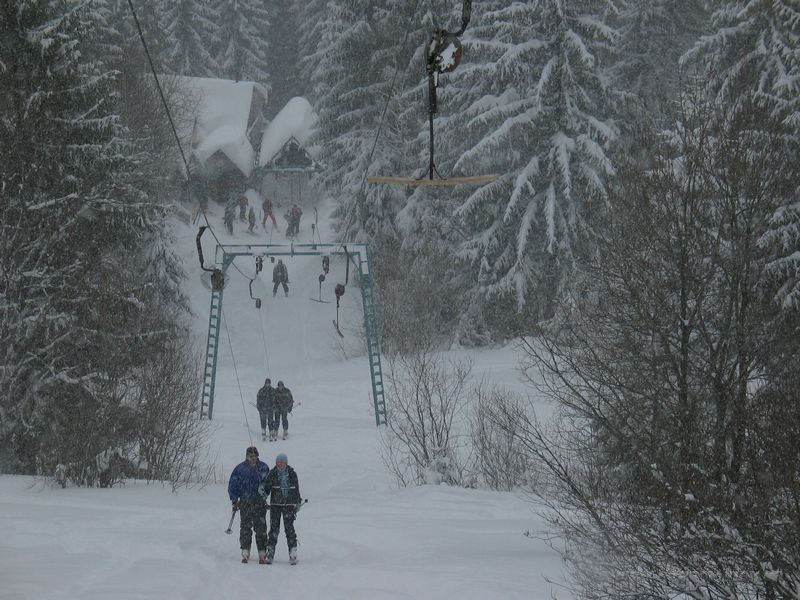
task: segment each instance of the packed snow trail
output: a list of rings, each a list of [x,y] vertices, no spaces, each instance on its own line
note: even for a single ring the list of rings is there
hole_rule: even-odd
[[[338,600],[413,599],[550,599],[552,590],[545,577],[560,580],[560,559],[543,543],[523,535],[542,526],[521,494],[431,486],[398,489],[380,458],[380,435],[372,410],[370,377],[360,332],[360,290],[348,284],[341,311],[346,360],[331,322],[336,304],[316,304],[321,257],[284,258],[289,270],[290,296],[272,298],[272,263],[266,262],[253,291],[264,300],[262,310],[270,366],[268,374],[258,313],[248,292],[248,281],[231,266],[223,304],[243,397],[239,391],[223,323],[213,419],[213,450],[217,458],[217,481],[201,490],[184,490],[172,495],[168,488],[131,482],[115,489],[60,489],[26,477],[0,476],[0,600],[52,600],[285,598]],[[290,566],[282,532],[273,565],[240,564],[237,516],[231,536],[224,533],[231,513],[225,485],[232,468],[242,460],[251,437],[263,460],[272,466],[277,452],[285,452],[298,474],[302,496],[310,500],[298,515],[299,565]],[[296,405],[289,419],[289,440],[262,443],[254,395],[267,375],[291,388]],[[187,272],[186,290],[194,307],[198,349],[205,347],[210,293],[202,284],[195,246],[196,227],[177,224],[177,246]],[[475,352],[476,372],[525,393],[517,372],[518,358],[513,348]],[[222,208],[212,204],[209,220],[223,243],[263,243],[267,238],[246,233],[246,224],[237,221],[232,239],[221,225]],[[334,258],[322,294],[332,301],[334,283],[344,281],[344,258]],[[310,240],[311,206],[306,205],[299,241]],[[203,240],[207,265],[214,257],[214,240],[207,233]],[[236,263],[247,275],[255,272],[255,261],[238,258]],[[320,206],[320,226],[332,207]],[[273,242],[286,242],[281,234]]]

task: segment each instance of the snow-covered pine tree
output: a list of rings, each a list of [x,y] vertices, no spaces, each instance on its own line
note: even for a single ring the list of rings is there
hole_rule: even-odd
[[[100,44],[108,44],[112,38],[116,43],[108,48],[111,53],[106,59],[115,58],[121,46],[126,53],[133,49],[144,58],[138,33],[128,0],[106,0],[95,3],[95,8],[101,18],[100,25]],[[157,66],[164,64],[165,60],[165,53],[170,47],[169,40],[163,34],[163,23],[165,3],[158,0],[134,0],[133,6],[151,55]],[[143,69],[147,67],[143,64]]]
[[[165,42],[163,50],[154,52],[154,59],[160,56],[163,69],[177,75],[208,77],[220,76],[220,67],[212,50],[213,45],[218,41],[218,15],[208,2],[195,0],[176,0],[165,4],[161,25],[163,29]],[[149,48],[151,37],[145,33]]]
[[[270,28],[269,16],[262,0],[216,0],[215,11],[217,15],[215,53],[215,58],[218,68],[216,76],[237,81],[242,80],[253,81],[269,86],[268,66],[269,62],[268,43]]]
[[[463,256],[472,263],[483,301],[503,304],[512,310],[493,310],[497,327],[505,326],[496,320],[517,310],[535,318],[548,314],[553,297],[568,286],[575,254],[591,235],[584,228],[584,212],[600,208],[605,194],[603,177],[613,171],[608,149],[618,134],[608,107],[609,88],[600,61],[617,35],[603,19],[608,1],[532,0],[502,5],[478,15],[470,37],[464,64],[448,78],[447,89],[455,89],[463,105],[442,127],[441,145],[458,151],[452,169],[459,173],[498,173],[500,178],[471,192],[455,211],[469,237],[463,244]]]
[[[719,103],[737,105],[748,111],[754,101],[770,109],[772,117],[790,129],[783,138],[786,159],[774,172],[774,176],[785,178],[787,193],[772,219],[772,226],[760,242],[772,252],[768,272],[771,277],[776,300],[786,307],[796,309],[800,304],[800,205],[796,192],[800,178],[798,147],[800,143],[800,6],[793,0],[722,0],[717,3],[711,19],[712,31],[700,39],[684,58],[684,62],[696,65],[706,73],[711,92]],[[764,128],[774,130],[775,125],[764,123]]]
[[[309,0],[294,4],[297,24],[296,35],[298,53],[296,57],[296,65],[298,69],[300,88],[304,90],[306,96],[314,105],[319,95],[314,92],[311,85],[312,77],[316,69],[316,64],[322,56],[318,54],[320,48],[325,45],[322,38],[326,30],[326,25],[329,19],[327,12],[327,0]]]
[[[267,6],[269,21],[269,30],[263,37],[269,40],[267,59],[264,68],[269,73],[270,97],[266,109],[269,118],[273,117],[293,96],[308,96],[308,92],[300,87],[300,77],[299,22],[299,9],[307,3],[286,2],[282,0],[272,0]]]
[[[721,101],[734,102],[743,97],[745,105],[749,104],[747,97],[754,94],[760,99],[773,103],[775,111],[788,122],[800,128],[800,8],[794,0],[719,0],[711,16],[711,31],[700,39],[684,56],[683,63],[696,62],[705,69],[714,92]]]
[[[145,363],[165,338],[179,329],[155,306],[167,296],[176,302],[175,287],[146,279],[135,260],[150,232],[158,231],[149,204],[130,176],[135,158],[114,109],[115,100],[113,72],[91,55],[99,48],[96,26],[103,18],[91,3],[71,3],[58,0],[28,0],[0,3],[0,36],[3,46],[0,81],[0,183],[4,199],[0,207],[0,339],[4,348],[0,381],[0,435],[4,452],[3,469],[50,473],[57,462],[69,463],[72,476],[89,483],[97,476],[96,456],[133,440],[137,434],[130,407],[124,403],[123,383],[126,373]]]
[[[618,59],[611,70],[617,88],[632,96],[633,100],[644,105],[651,115],[654,111],[661,113],[674,98],[680,87],[680,58],[696,41],[702,32],[707,16],[703,0],[623,0],[616,21],[619,25]]]
[[[388,98],[404,34],[398,35],[397,23],[407,23],[412,7],[396,0],[369,2],[362,0],[339,0],[327,4],[324,20],[315,28],[316,44],[306,62],[320,123],[317,140],[321,147],[321,159],[326,167],[318,182],[340,201],[336,215],[341,234],[348,239],[361,239],[383,228],[392,228],[391,219],[403,197],[402,190],[388,189],[384,186],[367,186],[362,195],[362,181],[368,169],[370,173],[393,172],[395,159],[403,153],[393,136],[391,123],[384,123],[378,144],[373,152],[376,135]],[[387,120],[392,118],[391,108],[387,113]]]

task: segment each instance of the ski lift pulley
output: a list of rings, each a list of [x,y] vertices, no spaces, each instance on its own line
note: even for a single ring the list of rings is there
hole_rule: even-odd
[[[214,291],[223,291],[225,280],[223,272],[217,268],[209,268],[204,265],[204,260],[201,242],[201,237],[208,226],[200,226],[196,239],[196,244],[201,270],[212,273],[210,277],[212,289]]]
[[[405,178],[385,176],[368,176],[367,181],[374,183],[409,185],[451,185],[468,184],[473,185],[491,182],[496,179],[495,175],[443,178],[439,175],[434,158],[434,115],[438,112],[437,95],[440,74],[454,71],[461,61],[462,49],[460,38],[469,23],[471,16],[471,0],[463,0],[461,26],[458,31],[452,32],[442,29],[435,29],[426,49],[426,70],[428,77],[429,154],[429,161],[426,175],[419,178]]]
[[[340,299],[345,293],[345,286],[349,279],[349,271],[350,257],[346,246],[343,246],[346,259],[346,267],[345,284],[337,283],[334,290],[336,298],[336,318],[333,322],[336,331],[339,336],[343,338],[344,337],[339,326],[339,317]]]

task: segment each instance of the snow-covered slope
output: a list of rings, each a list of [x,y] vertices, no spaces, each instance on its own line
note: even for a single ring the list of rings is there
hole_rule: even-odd
[[[349,285],[343,303],[344,353],[334,331],[335,304],[316,304],[320,258],[286,258],[290,277],[290,296],[272,298],[270,263],[252,290],[265,301],[260,314],[250,299],[246,279],[232,269],[224,295],[224,313],[236,359],[234,368],[225,328],[218,370],[214,441],[221,481],[203,489],[172,494],[165,488],[134,483],[115,489],[52,488],[27,477],[0,477],[0,599],[169,599],[276,598],[341,600],[410,598],[429,599],[549,598],[552,590],[545,577],[560,580],[560,560],[547,546],[523,534],[542,526],[522,495],[431,486],[398,489],[379,458],[379,433],[372,414],[368,367],[356,335],[361,318],[359,289]],[[224,535],[230,513],[225,479],[252,441],[271,465],[277,452],[285,452],[299,475],[302,495],[310,499],[297,519],[300,564],[288,565],[285,538],[280,538],[275,565],[239,564],[237,535]],[[250,403],[266,375],[283,380],[294,394],[296,407],[290,418],[290,440],[261,443],[257,412]],[[193,227],[177,225],[178,242],[188,275],[186,287],[195,308],[199,347],[205,340],[209,294],[200,282]],[[512,387],[519,387],[514,349],[476,352],[476,370]],[[222,242],[260,243],[268,239],[263,231],[255,238],[238,222],[232,240],[220,225],[221,209],[210,220]],[[323,286],[323,299],[333,300],[333,285],[343,280],[344,260],[332,260],[330,276]],[[310,204],[300,232],[310,240]],[[236,264],[246,273],[254,273],[254,262],[238,259]],[[214,240],[206,233],[203,251],[213,258]],[[330,207],[322,204],[320,226]],[[285,242],[283,235],[273,234],[273,242]]]

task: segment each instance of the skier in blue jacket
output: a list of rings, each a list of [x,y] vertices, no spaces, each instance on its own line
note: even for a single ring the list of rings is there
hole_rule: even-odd
[[[267,531],[266,522],[266,502],[259,493],[259,486],[270,470],[267,464],[258,459],[258,450],[252,446],[247,448],[245,461],[236,466],[229,479],[228,491],[234,510],[238,509],[240,513],[240,545],[243,563],[247,562],[249,558],[253,532],[255,532],[256,543],[259,555],[259,564],[266,564]]]

